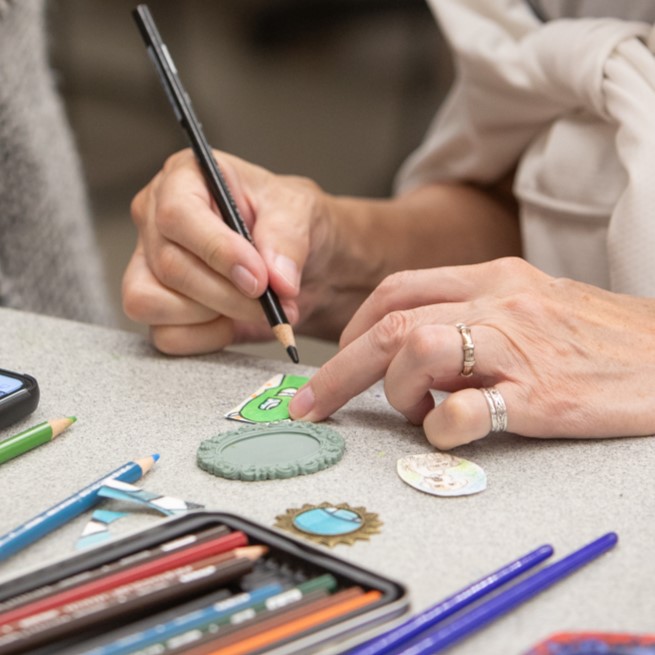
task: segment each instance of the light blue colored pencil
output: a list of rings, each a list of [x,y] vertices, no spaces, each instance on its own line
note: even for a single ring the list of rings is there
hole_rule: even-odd
[[[337,581],[332,574],[324,574],[300,583],[294,587],[284,590],[279,583],[273,583],[252,591],[243,593],[182,615],[176,618],[136,632],[84,653],[88,655],[124,655],[147,652],[154,646],[153,652],[161,653],[168,649],[168,640],[176,640],[182,643],[187,643],[184,636],[206,630],[211,626],[216,627],[234,622],[248,620],[261,611],[270,611],[293,604],[314,591],[333,592],[337,586]]]
[[[109,480],[115,479],[127,482],[135,482],[148,472],[160,457],[156,454],[149,457],[135,460],[127,463],[88,485],[71,496],[65,499],[29,520],[8,533],[0,537],[0,561],[4,560],[53,531],[94,506],[101,498],[98,493],[101,487]]]
[[[146,647],[216,620],[221,619],[281,593],[283,586],[279,583],[272,583],[248,592],[244,592],[223,600],[214,603],[207,607],[195,610],[171,620],[162,622],[152,627],[144,629],[113,641],[108,644],[83,652],[87,655],[123,655],[134,652]]]

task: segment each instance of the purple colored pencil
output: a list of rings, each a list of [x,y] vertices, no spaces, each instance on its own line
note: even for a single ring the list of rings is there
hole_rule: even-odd
[[[407,642],[426,630],[436,625],[460,610],[464,608],[542,562],[553,554],[553,548],[549,545],[543,545],[480,579],[428,609],[412,617],[400,625],[379,636],[372,639],[348,651],[346,655],[378,655]]]
[[[446,624],[427,631],[400,650],[393,651],[404,655],[433,655],[440,652],[472,634],[548,588],[557,582],[586,565],[616,545],[618,538],[616,533],[610,532],[565,557],[506,589],[475,607],[461,613]]]

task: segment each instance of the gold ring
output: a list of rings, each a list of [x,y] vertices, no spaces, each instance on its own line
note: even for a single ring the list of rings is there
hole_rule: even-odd
[[[455,327],[459,330],[462,339],[463,361],[462,369],[460,375],[464,377],[469,377],[473,375],[473,370],[475,363],[475,358],[474,353],[475,347],[471,335],[470,329],[465,323],[457,323]]]

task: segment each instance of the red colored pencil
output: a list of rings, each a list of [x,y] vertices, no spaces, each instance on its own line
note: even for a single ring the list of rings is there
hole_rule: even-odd
[[[200,543],[212,540],[230,533],[226,525],[218,525],[199,532],[181,536],[143,550],[137,551],[92,569],[88,569],[68,576],[46,585],[31,589],[16,596],[12,596],[0,602],[0,614],[14,608],[79,585],[158,558],[168,554],[190,548]]]
[[[125,584],[175,568],[183,566],[248,544],[248,538],[243,532],[237,531],[230,534],[211,541],[205,542],[183,551],[173,553],[113,574],[24,605],[0,614],[0,626],[69,603],[110,590]]]
[[[38,647],[87,631],[94,627],[99,631],[107,624],[115,625],[118,620],[154,612],[189,599],[238,579],[252,570],[254,562],[262,553],[250,552],[247,557],[236,557],[189,572],[184,571],[197,565],[189,565],[153,577],[161,579],[153,584],[152,578],[133,582],[113,590],[59,607],[40,614],[28,617],[19,622],[19,629],[5,632],[5,625],[0,633],[0,652],[4,654],[31,653]],[[254,546],[249,548],[259,549],[266,547]]]

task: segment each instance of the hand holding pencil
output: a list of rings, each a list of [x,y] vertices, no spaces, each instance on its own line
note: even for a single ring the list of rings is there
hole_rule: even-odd
[[[146,7],[141,4],[134,13],[179,121],[193,147],[169,157],[161,171],[133,199],[131,210],[138,232],[137,245],[123,278],[123,309],[131,319],[149,325],[153,344],[163,352],[182,355],[212,352],[238,342],[270,340],[271,328],[295,362],[298,356],[292,341],[295,327],[313,336],[336,340],[355,309],[390,269],[385,262],[391,259],[368,236],[384,234],[374,213],[383,205],[329,195],[308,178],[277,174],[209,147],[168,51],[158,37]],[[397,225],[396,208],[389,208],[385,220]],[[388,238],[396,246],[395,234]]]

